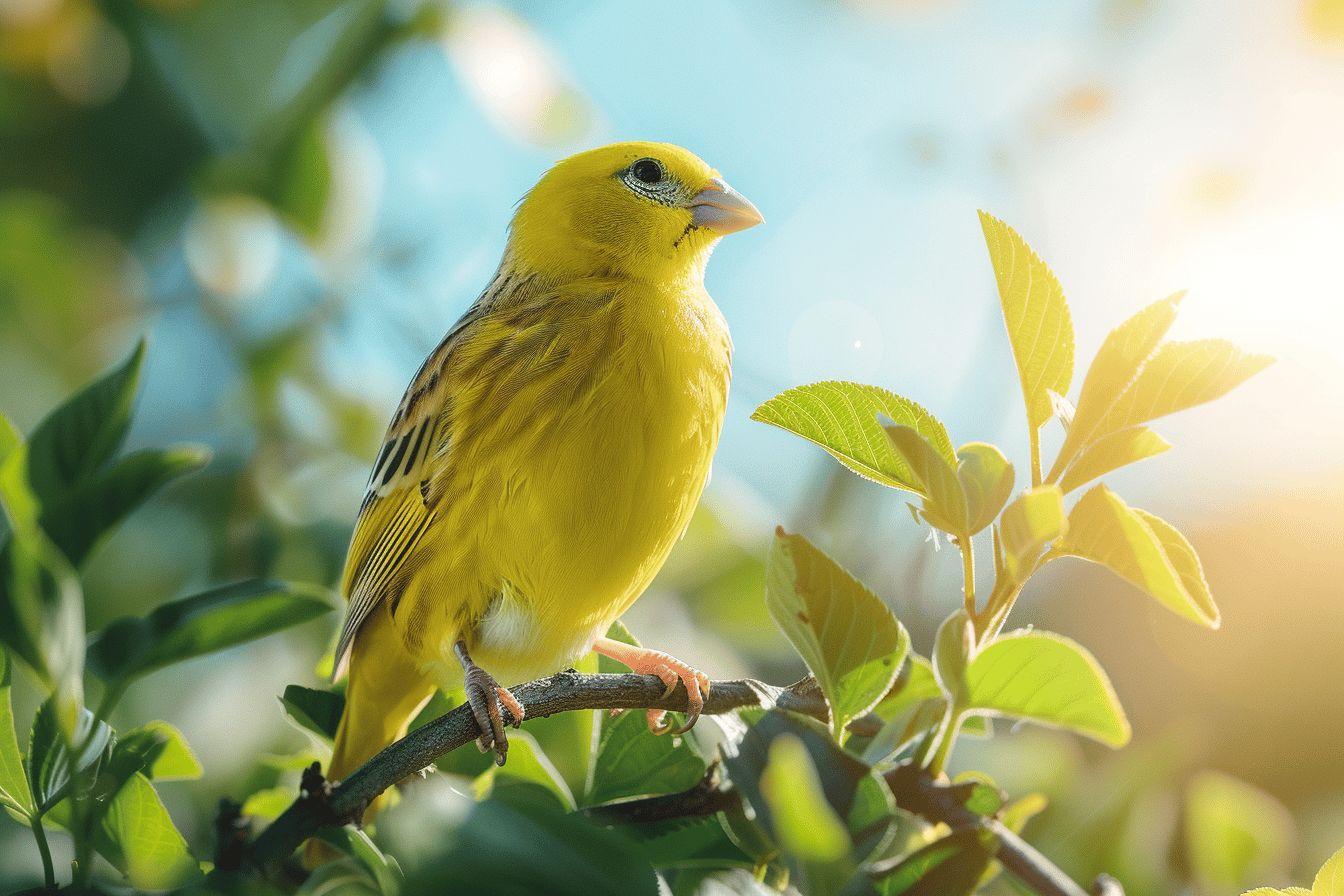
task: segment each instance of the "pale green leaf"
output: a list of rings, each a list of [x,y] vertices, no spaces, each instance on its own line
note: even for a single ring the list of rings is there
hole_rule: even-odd
[[[199,876],[199,867],[147,777],[137,772],[120,788],[103,817],[95,841],[96,848],[112,865],[125,874],[133,887],[149,890],[171,889]]]
[[[840,381],[828,381],[798,387],[785,391],[758,407],[751,417],[794,433],[820,446],[852,471],[877,483],[922,494],[908,467],[883,433],[877,417],[884,416],[897,424],[911,427],[924,437],[950,465],[956,462],[950,441],[942,424],[926,410],[914,402],[879,387]]]
[[[1187,788],[1184,825],[1187,855],[1192,875],[1203,892],[1231,891],[1287,872],[1295,848],[1296,832],[1292,818],[1283,805],[1269,794],[1243,781],[1217,771],[1202,771],[1192,778]]]
[[[1114,747],[1123,746],[1130,738],[1130,727],[1110,681],[1092,655],[1075,642],[1060,635],[1044,632],[1023,631],[1006,634],[983,648],[971,661],[966,669],[967,707],[974,711],[1030,721],[1074,731]]]
[[[962,703],[966,696],[966,672],[975,643],[974,627],[965,609],[958,609],[945,619],[936,633],[933,655],[933,672],[943,693],[955,703]]]
[[[1030,427],[1035,430],[1048,421],[1053,414],[1049,390],[1067,396],[1073,372],[1074,335],[1069,310],[1060,285],[1053,273],[1013,228],[982,210],[980,220],[995,273],[1002,309],[1022,388]]]
[[[973,442],[959,447],[957,474],[962,487],[969,520],[969,534],[974,535],[991,524],[1011,495],[1014,482],[1014,469],[1000,450],[989,443]]]
[[[1003,552],[1003,560],[1011,576],[1020,582],[1023,573],[1035,563],[1048,544],[1060,538],[1067,531],[1069,519],[1065,516],[1061,490],[1053,485],[1043,485],[1025,491],[1004,509],[999,523],[999,542]]]
[[[11,669],[7,651],[0,647],[0,804],[25,815],[30,815],[35,808],[23,764],[17,737],[11,699]]]
[[[1054,467],[1047,479],[1052,482],[1075,455],[1099,436],[1098,426],[1129,387],[1174,322],[1183,293],[1178,293],[1144,308],[1111,332],[1106,338],[1089,368],[1074,416]]]
[[[1095,432],[1097,437],[1159,418],[1218,398],[1268,366],[1274,360],[1267,355],[1247,353],[1226,340],[1211,339],[1197,341],[1165,343],[1156,351],[1130,386],[1098,423]]]
[[[952,832],[897,860],[881,863],[874,868],[875,874],[880,875],[876,888],[880,896],[967,896],[976,890],[997,849],[997,841],[989,831],[972,828]]]
[[[907,466],[920,494],[925,496],[921,513],[929,524],[963,538],[969,537],[969,523],[966,497],[954,463],[950,462],[937,451],[915,429],[899,425],[886,425],[884,429],[892,444]]]
[[[1252,890],[1246,891],[1241,896],[1317,896],[1313,891],[1298,887],[1290,887],[1282,889],[1269,887],[1258,887]]]
[[[831,708],[832,729],[839,738],[849,721],[868,712],[889,691],[909,648],[907,632],[881,600],[835,562],[800,535],[791,535],[779,528],[767,562],[766,601],[771,614],[815,676]]]
[[[1068,467],[1059,483],[1060,490],[1066,494],[1119,468],[1162,453],[1171,447],[1168,442],[1152,430],[1144,426],[1134,426],[1108,434],[1093,442],[1083,449]]]
[[[152,779],[161,781],[192,780],[200,778],[203,772],[202,766],[180,731],[168,722],[160,720],[154,720],[129,731],[118,739],[117,749],[132,748],[153,754],[154,758],[143,772]]]
[[[706,763],[683,739],[656,735],[649,731],[643,712],[628,711],[603,724],[602,738],[585,802],[588,806],[625,798],[673,793],[691,788],[705,775]]]
[[[1340,848],[1322,866],[1316,874],[1312,890],[1313,896],[1344,896],[1344,848]]]
[[[1196,555],[1189,542],[1167,523],[1150,514],[1132,508],[1102,484],[1086,493],[1069,514],[1069,533],[1056,547],[1057,551],[1104,565],[1182,617],[1211,628],[1219,626],[1219,613],[1211,597]]]
[[[365,831],[348,826],[327,828],[320,832],[319,838],[336,849],[354,858],[357,864],[377,882],[377,891],[383,896],[398,896],[404,883],[402,871],[395,859],[383,853]]]
[[[248,796],[244,802],[241,811],[243,815],[266,822],[272,821],[279,816],[295,802],[296,792],[292,786],[279,786],[259,790]]]

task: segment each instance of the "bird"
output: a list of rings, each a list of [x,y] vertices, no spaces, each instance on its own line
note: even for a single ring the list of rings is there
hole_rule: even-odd
[[[707,261],[721,237],[763,223],[762,214],[702,159],[679,145],[626,141],[578,153],[555,163],[523,198],[514,212],[500,264],[486,288],[427,357],[404,393],[375,459],[351,539],[340,584],[347,606],[335,653],[335,678],[349,677],[327,777],[340,780],[399,737],[436,691],[462,690],[480,731],[478,745],[503,766],[507,755],[506,724],[520,725],[527,711],[508,688],[563,669],[592,650],[663,681],[669,695],[680,682],[689,696],[683,733],[697,720],[710,684],[707,675],[663,652],[607,638],[611,625],[642,595],[687,527],[706,483],[724,418],[731,374],[732,343],[724,317],[703,286]],[[662,711],[649,710],[648,725],[656,734],[668,731]]]

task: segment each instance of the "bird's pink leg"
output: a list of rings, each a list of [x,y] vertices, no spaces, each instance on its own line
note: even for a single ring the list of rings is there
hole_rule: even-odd
[[[605,637],[594,642],[594,651],[624,664],[636,673],[654,675],[662,681],[666,688],[664,696],[670,695],[679,682],[683,684],[688,695],[686,723],[676,730],[674,734],[684,734],[694,726],[700,715],[710,688],[710,680],[707,675],[663,652],[631,645]],[[664,724],[665,710],[651,709],[646,712],[650,731],[656,734],[666,733],[671,727]]]

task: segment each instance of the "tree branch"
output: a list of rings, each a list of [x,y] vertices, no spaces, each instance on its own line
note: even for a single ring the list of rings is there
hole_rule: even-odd
[[[468,707],[461,706],[425,725],[381,751],[344,780],[330,787],[314,770],[306,774],[300,798],[263,831],[248,849],[230,851],[235,861],[267,871],[278,866],[320,828],[356,822],[370,802],[389,787],[432,764],[439,757],[475,740],[480,732]],[[992,831],[1000,842],[997,857],[1003,867],[1042,896],[1088,896],[1087,892],[1065,875],[1044,856],[996,820],[973,813],[958,799],[955,788],[936,782],[922,769],[904,765],[885,775],[899,806],[932,822],[943,822],[956,829],[975,825]],[[567,671],[511,689],[533,719],[570,711],[656,708],[685,712],[687,696],[681,685],[664,698],[664,686],[656,677],[632,674],[590,675]],[[746,707],[779,707],[828,722],[829,710],[816,683],[808,678],[784,689],[753,680],[714,681],[702,713],[710,716]],[[640,822],[713,813],[732,806],[739,798],[735,791],[720,788],[713,774],[687,792],[594,809],[589,813],[609,821]],[[850,726],[859,733],[874,734],[877,720],[865,718]],[[1107,896],[1124,896],[1114,888],[1108,888]]]

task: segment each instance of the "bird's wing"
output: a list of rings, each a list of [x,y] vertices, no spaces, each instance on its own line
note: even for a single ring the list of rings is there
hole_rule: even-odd
[[[449,450],[452,426],[452,400],[447,381],[448,362],[453,350],[488,309],[488,302],[478,302],[453,328],[428,357],[406,391],[388,429],[369,478],[346,559],[341,588],[349,603],[336,651],[334,678],[339,679],[345,672],[353,642],[360,627],[381,600],[398,590],[408,570],[406,564],[436,516],[427,504],[424,491],[431,462],[440,460]]]

